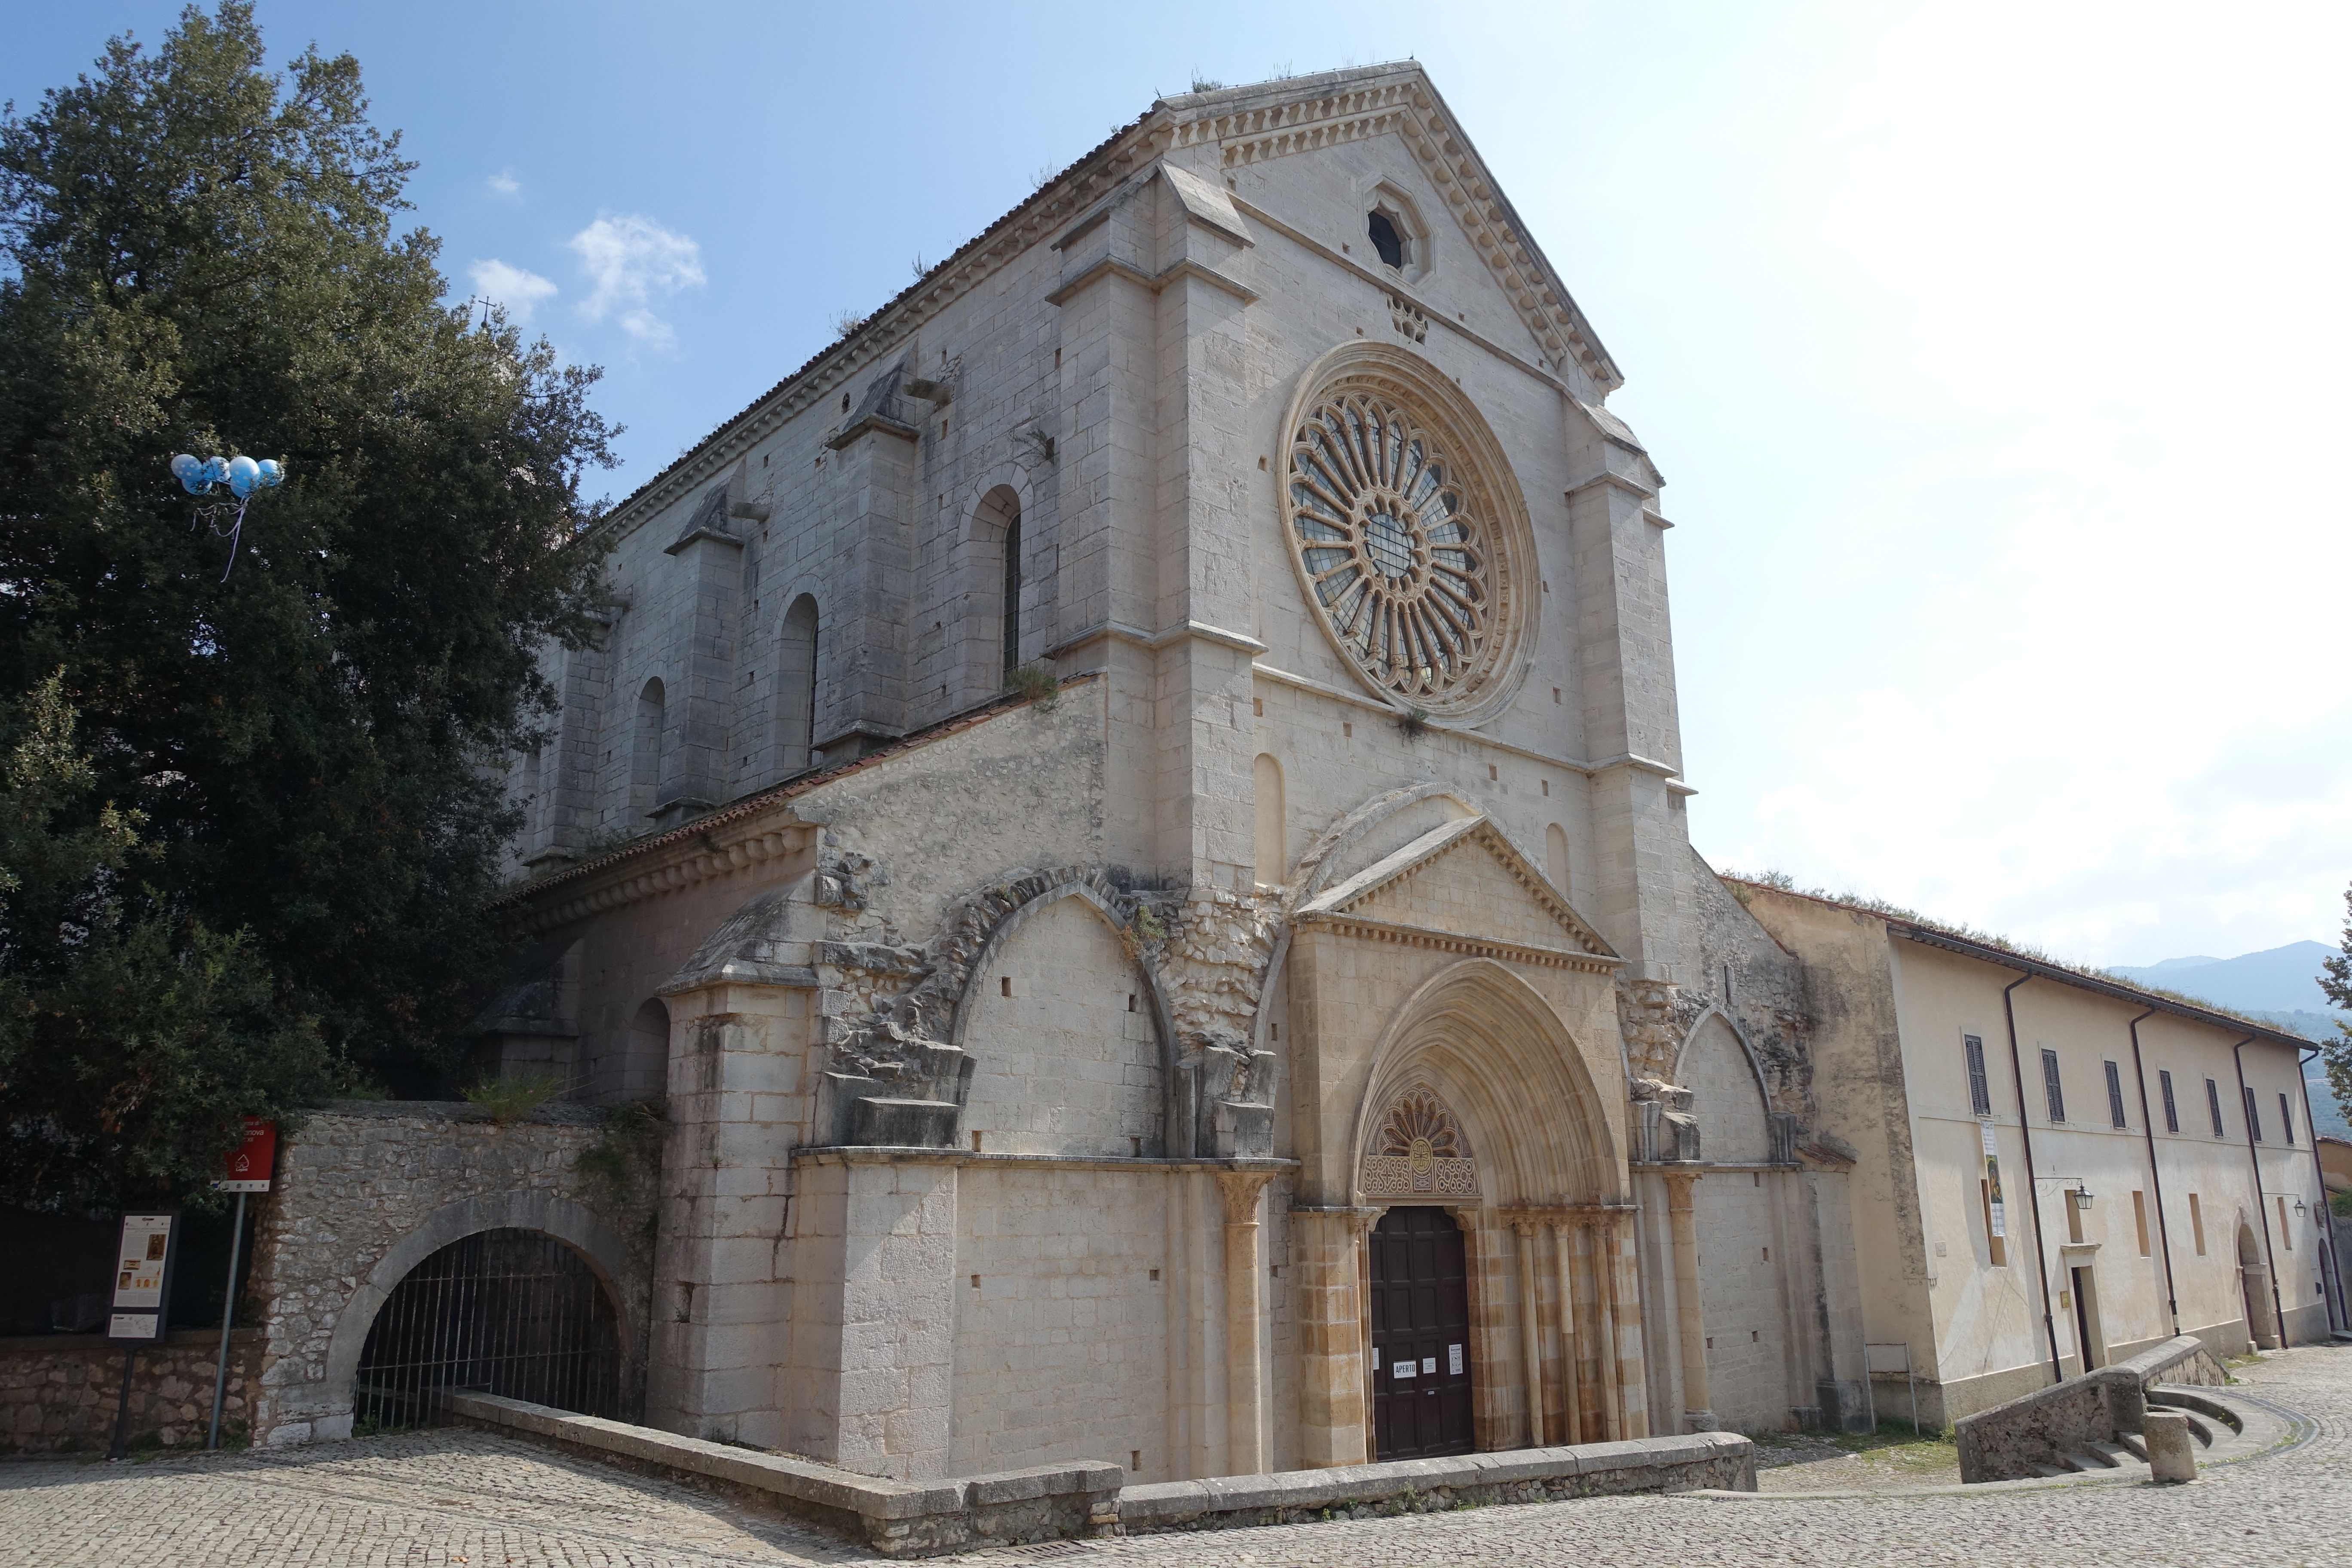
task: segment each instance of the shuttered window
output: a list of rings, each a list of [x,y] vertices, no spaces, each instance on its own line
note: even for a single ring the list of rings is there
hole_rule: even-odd
[[[2112,1059],[2104,1063],[2105,1083],[2112,1126],[2119,1130],[2128,1126],[2120,1079],[2118,1064]]]
[[[2161,1094],[2168,1132],[2176,1133],[2179,1132],[2179,1124],[2172,1077],[2168,1068],[2159,1071]]]
[[[1989,1081],[1981,1037],[1974,1035],[1964,1035],[1964,1049],[1973,1115],[1981,1117],[1990,1115],[1992,1111]]]
[[[2065,1117],[2058,1057],[2054,1050],[2043,1047],[2041,1052],[2048,1114],[2048,1119],[2054,1123],[2065,1121]]]

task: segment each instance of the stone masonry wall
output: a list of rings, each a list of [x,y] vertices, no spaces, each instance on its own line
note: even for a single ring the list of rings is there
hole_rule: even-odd
[[[0,1339],[0,1454],[103,1450],[110,1442],[118,1409],[123,1352],[96,1334]],[[140,1348],[133,1369],[129,1432],[134,1445],[169,1447],[203,1440],[208,1427],[219,1343],[217,1328],[176,1330],[159,1346]],[[241,1435],[248,1424],[247,1383],[263,1340],[258,1330],[233,1329],[222,1426],[225,1438]]]
[[[250,1290],[268,1342],[260,1370],[257,1441],[278,1443],[348,1436],[352,1409],[351,1378],[374,1312],[407,1271],[441,1246],[478,1230],[510,1226],[562,1235],[617,1286],[624,1332],[624,1386],[633,1394],[641,1384],[651,1238],[644,1207],[619,1202],[575,1169],[580,1154],[601,1139],[602,1112],[591,1107],[550,1102],[514,1124],[498,1127],[470,1104],[343,1101],[310,1117],[280,1151],[277,1187],[261,1208]]]

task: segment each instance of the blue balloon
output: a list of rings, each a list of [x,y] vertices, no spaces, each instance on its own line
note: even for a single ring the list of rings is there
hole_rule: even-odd
[[[282,466],[277,459],[260,459],[257,465],[257,483],[265,487],[274,487],[282,482],[284,472]]]
[[[258,482],[259,468],[255,460],[248,457],[240,455],[227,462],[227,480],[232,492],[241,499],[249,495]]]
[[[183,453],[173,457],[169,463],[170,471],[174,478],[185,483],[193,473],[202,467],[201,461],[190,454]]]

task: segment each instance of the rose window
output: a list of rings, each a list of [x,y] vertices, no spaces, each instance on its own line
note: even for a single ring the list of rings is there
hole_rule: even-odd
[[[1505,667],[1504,643],[1517,641],[1509,601],[1510,538],[1496,515],[1500,486],[1491,475],[1492,437],[1463,427],[1477,416],[1465,408],[1452,416],[1414,405],[1408,387],[1356,376],[1307,401],[1293,426],[1286,495],[1296,566],[1336,646],[1364,679],[1400,705],[1454,715],[1483,700],[1493,675]]]

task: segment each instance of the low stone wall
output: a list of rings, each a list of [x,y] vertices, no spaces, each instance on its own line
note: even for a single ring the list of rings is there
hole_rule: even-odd
[[[123,1351],[94,1334],[0,1339],[0,1453],[53,1453],[102,1449],[111,1442],[120,1398]],[[205,1437],[210,1419],[219,1341],[218,1330],[185,1329],[174,1331],[160,1345],[140,1348],[133,1368],[129,1432],[142,1446],[170,1447]],[[224,1432],[243,1432],[248,1424],[247,1384],[263,1342],[259,1330],[232,1330],[228,1384],[223,1409]]]
[[[1590,1496],[1713,1489],[1755,1491],[1754,1443],[1731,1433],[1711,1433],[1466,1455],[1457,1457],[1129,1487],[1120,1492],[1118,1507],[1123,1533],[1140,1533],[1294,1523],[1312,1520],[1442,1511],[1460,1507],[1552,1501]]]
[[[2142,1428],[2148,1388],[2157,1384],[2220,1385],[2227,1382],[2226,1372],[2199,1338],[2182,1334],[2120,1363],[2050,1385],[1961,1419],[1955,1426],[1963,1484],[2029,1478],[2040,1473],[2036,1466],[2058,1466],[2063,1456]]]
[[[1227,1528],[1636,1492],[1756,1489],[1754,1444],[1735,1433],[1712,1433],[1122,1488],[1126,1472],[1113,1463],[1082,1461],[928,1483],[880,1479],[801,1459],[752,1451],[484,1394],[449,1394],[446,1413],[457,1424],[528,1436],[642,1471],[717,1486],[829,1527],[887,1556],[919,1557],[982,1547],[1092,1536]]]
[[[1120,1468],[1109,1463],[1081,1461],[933,1483],[904,1482],[863,1476],[809,1461],[750,1450],[485,1394],[452,1393],[445,1408],[452,1423],[528,1436],[638,1470],[718,1487],[827,1527],[887,1556],[929,1556],[971,1548],[1116,1533]]]

